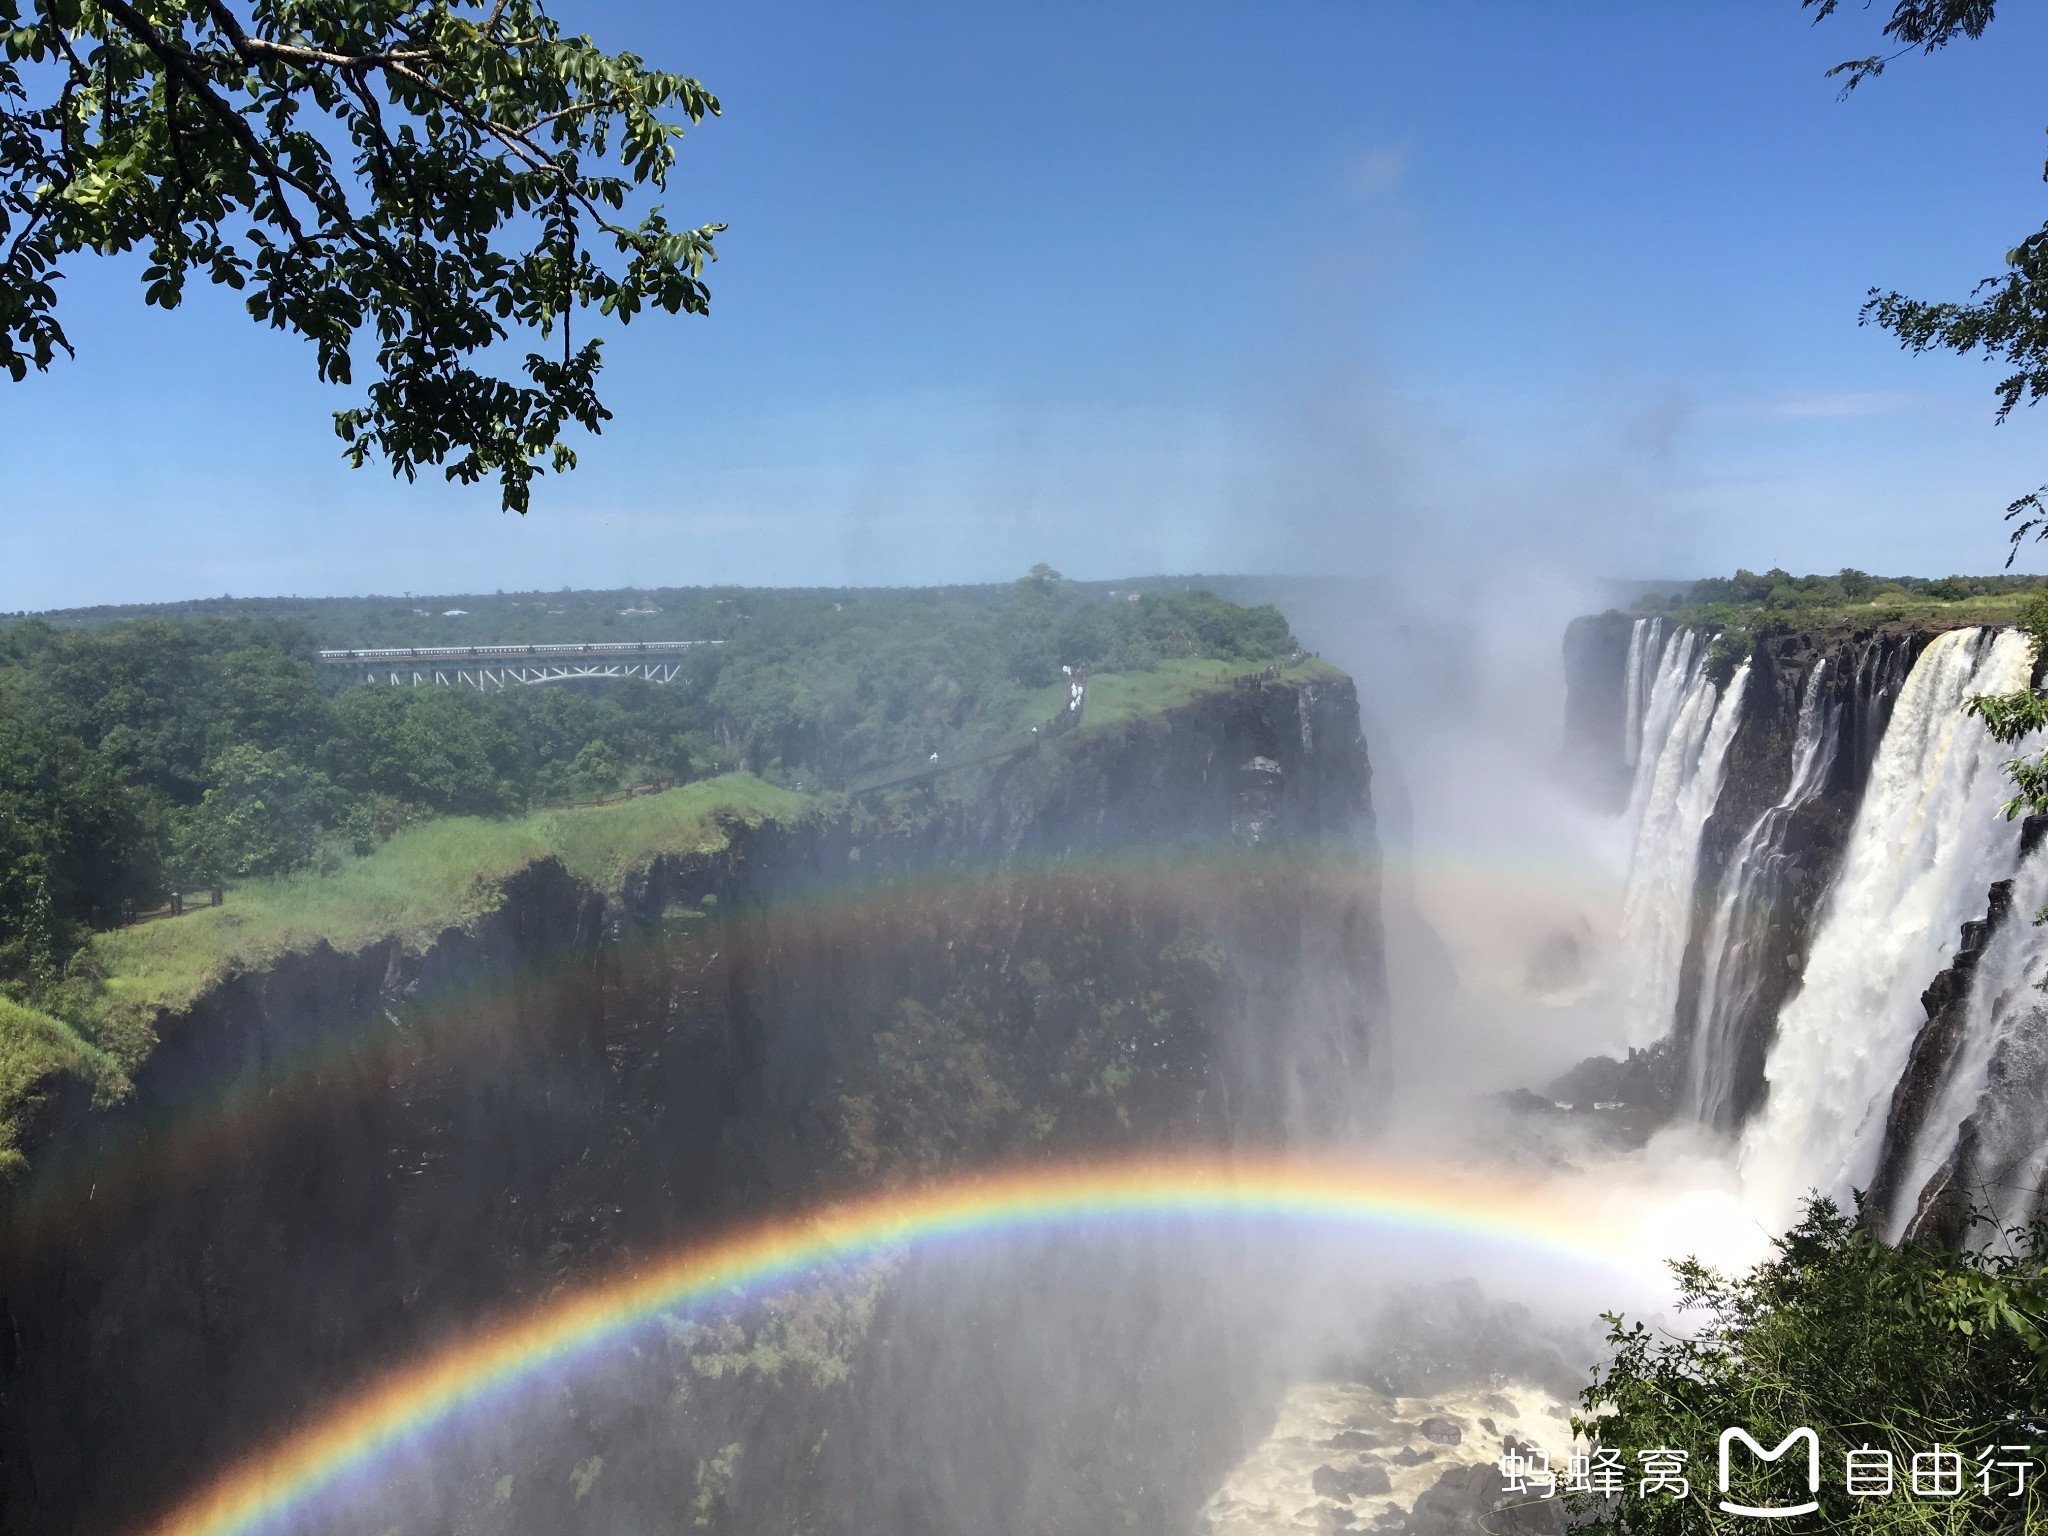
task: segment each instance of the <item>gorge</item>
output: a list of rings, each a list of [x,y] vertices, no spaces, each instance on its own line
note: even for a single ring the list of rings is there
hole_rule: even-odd
[[[609,889],[544,856],[515,870],[468,924],[337,948],[321,935],[256,967],[229,965],[172,1016],[122,1103],[97,1106],[83,1081],[51,1086],[22,1143],[30,1164],[0,1205],[0,1531],[80,1532],[130,1529],[164,1507],[201,1468],[228,1466],[307,1411],[451,1329],[739,1218],[974,1165],[1170,1142],[1231,1147],[1342,1133],[1367,1117],[1386,1026],[1367,755],[1348,681],[1315,668],[1204,692],[1185,706],[1068,736],[992,774],[972,797],[829,808],[788,795],[769,813],[710,812],[701,849],[633,863]],[[711,1327],[673,1344],[667,1391],[690,1391],[693,1430],[632,1449],[636,1409],[601,1404],[617,1423],[524,1454],[508,1494],[437,1479],[441,1518],[503,1530],[627,1529],[653,1509],[697,1508],[702,1528],[954,1528],[943,1485],[884,1508],[893,1486],[858,1475],[880,1425],[916,1420],[918,1393],[893,1378],[932,1356],[885,1342],[918,1331],[917,1278],[870,1275],[784,1313]],[[1136,1462],[1213,1464],[1233,1442],[1235,1420],[1187,1420],[1187,1394],[1163,1391],[1154,1422],[1073,1420],[1058,1433],[1083,1472],[1048,1496],[1047,1521],[1078,1530]],[[1161,1511],[1207,1491],[1155,1468],[1143,1475]],[[1096,1348],[1141,1374],[1161,1367],[1113,1327]],[[1143,1287],[1144,1267],[1095,1266],[1091,1292]],[[1029,1470],[989,1465],[983,1439],[981,1499]]]
[[[342,877],[381,902],[351,927],[317,876],[279,886],[304,912],[280,928],[238,902],[104,940],[109,1029],[151,1037],[128,1082],[64,1072],[40,1082],[0,1204],[0,1531],[950,1531],[1553,1532],[1555,1509],[1516,1509],[1495,1463],[1510,1444],[1563,1444],[1605,1293],[1422,1240],[1463,1199],[1470,1231],[1512,1227],[1525,1200],[1594,1216],[1589,1190],[1672,1207],[1655,1256],[1709,1234],[1699,1211],[1778,1231],[1808,1194],[1862,1191],[1886,1236],[1957,1245],[1974,1210],[2031,1215],[2048,1158],[2048,1073],[2034,913],[2048,903],[2042,825],[2004,820],[2005,760],[1962,701],[2027,683],[2035,661],[2019,632],[1952,622],[1785,626],[1739,653],[1712,626],[1610,611],[1566,630],[1557,689],[1525,686],[1551,754],[1475,797],[1454,769],[1486,777],[1459,699],[1430,742],[1393,692],[1406,658],[1444,648],[1357,631],[1339,669],[1296,656],[1113,713],[937,788],[832,796],[730,774],[613,804],[404,830]],[[184,1500],[444,1346],[603,1290],[756,1223],[948,1187],[972,1172],[1130,1165],[1161,1148],[1257,1167],[1270,1154],[1455,1164],[1476,1187],[1363,1239],[1264,1220],[1194,1232],[1160,1217],[848,1251],[760,1290],[660,1313],[574,1367],[533,1371],[257,1524],[165,1523]],[[1472,861],[1442,851],[1448,816],[1496,856],[1544,836],[1610,862],[1611,886]]]
[[[1962,707],[1970,696],[2025,688],[2036,668],[2031,644],[2016,630],[1898,624],[1770,635],[1716,676],[1703,635],[1613,613],[1577,624],[1571,642],[1578,781],[1613,804],[1624,781],[1632,786],[1621,814],[1635,823],[1624,944],[1631,1044],[1644,1048],[1638,1079],[1661,1113],[1727,1137],[1748,1199],[1764,1220],[1782,1224],[1812,1190],[1840,1200],[1868,1190],[1871,1217],[1887,1234],[1960,1240],[1969,1207],[2022,1223],[2040,1209],[2037,1059],[2045,1014],[2030,990],[2039,951],[2030,919],[2041,906],[2040,826],[2005,819],[2008,755]]]

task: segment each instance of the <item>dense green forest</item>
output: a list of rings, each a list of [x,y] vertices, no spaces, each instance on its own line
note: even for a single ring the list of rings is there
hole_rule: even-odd
[[[1716,631],[1707,655],[1710,676],[1724,683],[1761,637],[1834,625],[1855,628],[1906,621],[1964,624],[2018,625],[2032,630],[2042,627],[2048,578],[2034,575],[1880,577],[1848,567],[1830,576],[1811,574],[1797,577],[1777,567],[1760,574],[1741,568],[1730,577],[1715,577],[1653,589],[1636,598],[1631,607],[1638,614],[1667,616],[1672,622]]]
[[[2048,584],[2048,577],[2022,574],[1930,578],[1910,576],[1877,576],[1848,567],[1832,575],[1809,574],[1800,577],[1775,567],[1760,574],[1740,568],[1730,577],[1712,577],[1645,593],[1632,604],[1637,612],[1670,614],[1685,622],[1712,622],[1769,615],[1809,622],[1812,618],[1846,610],[1877,610],[1880,617],[1894,609],[1901,617],[1943,604],[2007,605]]]
[[[500,814],[741,768],[789,785],[829,788],[878,767],[1002,735],[1057,709],[1063,665],[1098,673],[1141,671],[1182,657],[1260,663],[1294,648],[1287,624],[1274,608],[1240,608],[1203,591],[1086,588],[1042,567],[1013,585],[915,590],[771,591],[732,589],[639,595],[622,617],[616,593],[475,601],[482,611],[449,615],[367,599],[310,605],[208,604],[151,616],[107,612],[26,618],[0,629],[0,978],[32,991],[54,980],[84,933],[161,902],[171,889],[334,864],[420,819],[448,813]],[[677,682],[552,685],[485,694],[462,688],[343,684],[313,660],[321,646],[607,638],[607,613],[635,639],[716,638],[726,643],[688,653]]]

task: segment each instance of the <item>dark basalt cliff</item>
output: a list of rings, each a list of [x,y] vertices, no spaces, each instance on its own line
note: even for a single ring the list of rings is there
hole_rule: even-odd
[[[0,1196],[0,1532],[68,1536],[123,1530],[373,1374],[462,1326],[738,1218],[948,1167],[1160,1140],[1224,1142],[1339,1132],[1367,1117],[1385,995],[1366,758],[1349,683],[1269,681],[1210,693],[1166,715],[1072,736],[993,774],[972,797],[737,831],[723,854],[658,861],[607,897],[545,863],[516,878],[495,914],[415,955],[394,944],[312,953],[226,982],[165,1028],[128,1101],[108,1109],[56,1094],[31,1128],[28,1172]],[[550,1476],[438,1491],[450,1508],[418,1528],[550,1532],[572,1529],[938,1529],[961,1514],[935,1495],[884,1509],[825,1507],[818,1468],[862,1454],[861,1422],[906,1393],[877,1340],[916,1329],[915,1304],[886,1289],[866,1306],[818,1297],[809,1322],[671,1342],[701,1412],[658,1459],[596,1482],[604,1409],[579,1417]],[[1241,1428],[1220,1420],[1195,1431],[1076,1420],[1072,1485],[1043,1511],[1047,1529],[1068,1528],[1150,1465],[1224,1455]],[[816,1391],[783,1392],[797,1358],[812,1359]],[[497,1512],[472,1526],[465,1499]]]
[[[1786,808],[1776,834],[1765,894],[1751,928],[1730,938],[1751,950],[1746,971],[1752,985],[1734,1041],[1732,1123],[1744,1121],[1763,1101],[1764,1067],[1779,1010],[1799,983],[1824,895],[1840,864],[1891,709],[1914,661],[1938,630],[1887,626],[1871,631],[1795,632],[1764,637],[1756,641],[1719,798],[1701,836],[1694,921],[1681,970],[1673,1059],[1689,1051],[1700,998],[1705,930],[1742,839],[1763,815],[1787,796],[1801,701],[1817,666],[1822,670],[1818,706],[1830,722],[1828,756],[1817,792]]]
[[[1697,1016],[1707,928],[1738,848],[1759,819],[1788,796],[1801,703],[1816,668],[1821,668],[1819,707],[1828,721],[1826,761],[1815,793],[1784,809],[1752,923],[1730,939],[1747,950],[1745,975],[1750,987],[1733,1040],[1731,1124],[1747,1118],[1762,1101],[1764,1066],[1779,1009],[1798,984],[1823,897],[1839,865],[1891,707],[1914,661],[1940,628],[1931,625],[1893,625],[1789,631],[1757,637],[1719,796],[1701,835],[1691,930],[1682,965],[1674,1033],[1631,1061],[1609,1090],[1652,1117],[1668,1115]],[[1590,802],[1614,810],[1627,798],[1622,728],[1624,681],[1634,620],[1623,614],[1576,620],[1565,641],[1568,697],[1566,761],[1592,765],[1570,781],[1578,786],[1622,776],[1623,789]]]
[[[1998,1222],[2026,1221],[2045,1209],[2040,1172],[2048,1151],[2048,1012],[2023,968],[2020,975],[1980,980],[1981,965],[1994,940],[2014,931],[2014,880],[2002,880],[1990,886],[1985,918],[1965,922],[1954,958],[1922,995],[1928,1019],[1916,1037],[1889,1106],[1878,1168],[1866,1205],[1879,1230],[1897,1229],[1908,1240],[1955,1247],[1983,1239],[1975,1224],[1980,1214]],[[1913,1158],[1937,1104],[1959,1086],[1967,1055],[1966,1034],[1974,1016],[1991,1037],[1980,1045],[1983,1075],[1965,1115],[1933,1173],[1916,1183]],[[2022,856],[2034,855],[2048,837],[2048,817],[2034,815],[2022,824]],[[1981,1008],[1972,1008],[1979,987],[1992,988]],[[2035,914],[2021,912],[2016,920],[2027,923]]]

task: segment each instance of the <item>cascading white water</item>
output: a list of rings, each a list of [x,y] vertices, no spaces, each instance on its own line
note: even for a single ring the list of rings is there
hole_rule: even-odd
[[[2048,955],[2031,919],[2048,901],[2048,846],[2031,854],[2016,873],[2010,913],[1984,950],[1971,977],[1957,1055],[1938,1096],[1908,1151],[1888,1235],[1896,1239],[1913,1216],[1915,1199],[1954,1149],[1964,1118],[1980,1113],[1981,1161],[1993,1168],[2018,1167],[2026,1175],[2020,1189],[1980,1191],[1996,1208],[2020,1205],[2019,1195],[2038,1191],[2039,1159],[2048,1153],[2043,1133],[2048,1107],[2031,1094],[2002,1096],[1982,1111],[1994,1057],[2009,1074],[2021,1066],[2014,1058],[2040,1055],[2040,994],[2035,990],[2048,970]],[[1965,1169],[1966,1176],[1983,1176],[1989,1168]]]
[[[1650,684],[1654,678],[1656,665],[1662,654],[1663,619],[1654,617],[1636,620],[1633,624],[1624,685],[1624,725],[1623,762],[1631,771],[1638,765],[1642,750],[1644,718]]]
[[[1686,1083],[1687,1104],[1696,1120],[1725,1129],[1731,1123],[1736,1058],[1742,1030],[1756,1001],[1765,949],[1762,941],[1781,898],[1785,860],[1782,840],[1797,811],[1824,787],[1837,745],[1839,713],[1822,702],[1827,661],[1817,661],[1806,681],[1797,718],[1788,787],[1780,799],[1754,822],[1729,858],[1703,945],[1700,990],[1695,1010]]]
[[[2002,751],[1962,706],[1970,695],[2025,687],[2032,651],[2023,635],[1968,629],[1941,634],[1923,652],[1904,685],[1879,748],[1839,872],[1816,931],[1800,991],[1784,1006],[1766,1066],[1767,1098],[1740,1146],[1740,1168],[1748,1199],[1763,1220],[1788,1221],[1809,1188],[1839,1198],[1871,1178],[1891,1092],[1921,1020],[1920,989],[1942,966],[1963,921],[1981,908],[1989,882],[2011,871],[2017,845],[2013,828],[1997,812],[2006,792]]]
[[[1623,1022],[1628,1044],[1643,1047],[1666,1035],[1674,1021],[1681,965],[1691,928],[1701,835],[1716,802],[1749,671],[1747,662],[1737,669],[1724,692],[1707,679],[1704,668],[1690,665],[1693,637],[1689,630],[1670,650],[1684,653],[1683,694],[1652,761],[1649,748],[1655,737],[1646,730],[1644,751],[1648,772],[1638,778],[1642,790],[1619,936]],[[1657,687],[1664,688],[1666,676],[1661,670]]]
[[[1685,628],[1668,637],[1656,651],[1656,666],[1641,709],[1636,735],[1638,751],[1626,820],[1631,836],[1639,828],[1663,752],[1675,722],[1699,677],[1700,658],[1696,632]],[[1651,648],[1646,646],[1644,662],[1648,667]]]

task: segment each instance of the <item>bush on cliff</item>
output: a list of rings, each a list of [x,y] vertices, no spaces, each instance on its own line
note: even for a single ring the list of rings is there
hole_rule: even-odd
[[[1718,1440],[1725,1429],[1742,1428],[1768,1449],[1802,1426],[1817,1431],[1822,1449],[1820,1509],[1798,1527],[1850,1533],[2031,1532],[2048,1527],[2041,1463],[2048,1439],[2048,1227],[2015,1228],[1975,1251],[1953,1253],[1916,1245],[1891,1246],[1828,1201],[1816,1200],[1769,1260],[1743,1276],[1726,1277],[1690,1260],[1675,1266],[1683,1304],[1706,1315],[1696,1335],[1669,1338],[1610,1314],[1611,1363],[1596,1373],[1576,1429],[1622,1451],[1630,1482],[1618,1507],[1578,1494],[1592,1531],[1619,1536],[1678,1536],[1752,1528],[1761,1522],[1718,1511]],[[1731,1460],[1731,1500],[1757,1507],[1781,1506],[1805,1494],[1803,1459],[1796,1453],[1772,1466],[1744,1453]],[[1961,1492],[1953,1498],[1918,1497],[1911,1488],[1912,1457],[1937,1448],[1963,1454]],[[1687,1452],[1688,1496],[1642,1495],[1639,1453],[1668,1448]],[[1892,1456],[1893,1492],[1863,1496],[1848,1492],[1847,1456],[1867,1448]],[[2019,1493],[2015,1473],[1994,1467],[1990,1493],[1978,1487],[1985,1447],[2030,1444],[2035,1463]]]

